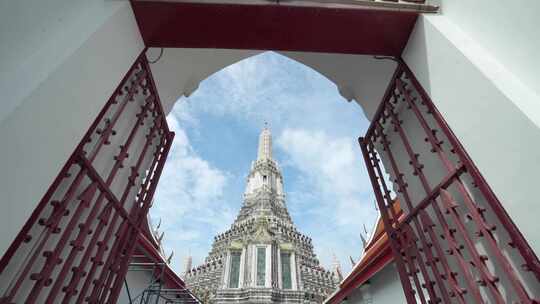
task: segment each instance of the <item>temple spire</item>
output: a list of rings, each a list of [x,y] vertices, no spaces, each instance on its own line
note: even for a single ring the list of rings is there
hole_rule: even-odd
[[[192,259],[191,252],[189,249],[188,254],[185,258],[184,263],[184,277],[192,268]]]
[[[343,279],[343,274],[342,274],[340,262],[338,260],[335,254],[336,253],[333,253],[332,270],[338,282],[341,282]]]
[[[262,131],[259,137],[258,155],[257,160],[261,160],[272,159],[272,142],[271,133],[268,127],[268,125],[265,121],[265,126]]]

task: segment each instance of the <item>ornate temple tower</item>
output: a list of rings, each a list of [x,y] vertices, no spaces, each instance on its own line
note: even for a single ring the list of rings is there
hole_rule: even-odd
[[[216,237],[205,263],[186,273],[186,284],[202,299],[210,303],[321,303],[335,288],[339,280],[334,273],[322,268],[313,250],[312,239],[297,231],[287,210],[283,185],[283,178],[278,165],[272,158],[272,139],[270,130],[265,127],[260,135],[257,159],[253,162],[248,176],[243,205],[230,229]]]

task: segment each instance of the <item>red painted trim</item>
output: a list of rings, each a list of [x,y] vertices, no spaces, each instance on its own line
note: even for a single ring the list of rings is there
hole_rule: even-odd
[[[418,13],[412,12],[366,9],[307,7],[299,7],[275,4],[260,5],[186,3],[155,1],[131,1],[140,31],[146,46],[152,47],[216,48],[324,52],[399,56],[402,53],[415,23]]]

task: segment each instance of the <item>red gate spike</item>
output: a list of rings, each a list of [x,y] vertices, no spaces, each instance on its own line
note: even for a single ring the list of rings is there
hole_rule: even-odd
[[[412,229],[409,225],[405,225],[405,229],[407,234],[410,241],[410,250],[412,251],[411,256],[414,261],[412,262],[418,264],[420,270],[416,269],[416,273],[421,272],[425,282],[423,288],[427,289],[431,300],[427,301],[429,302],[434,299],[436,303],[441,301],[437,295],[433,286],[437,286],[435,281],[431,280],[430,276],[424,264],[430,266],[436,275],[435,279],[441,284],[442,284],[437,276],[438,272],[437,264],[436,266],[435,261],[431,255],[432,254],[426,254],[428,260],[424,263],[423,259],[420,253],[421,249],[417,247],[417,243],[418,239],[415,235]],[[445,299],[449,297],[443,291],[443,296]],[[439,290],[441,287],[439,285]],[[425,243],[425,240],[422,242]]]
[[[93,182],[78,196],[78,198],[85,207],[89,207],[90,203],[92,200],[97,190],[97,183]]]
[[[498,303],[504,303],[504,300],[497,286],[494,284],[499,281],[499,278],[491,274],[491,273],[484,264],[472,241],[468,236],[465,228],[459,218],[459,216],[456,211],[454,205],[452,205],[454,200],[450,193],[445,190],[441,190],[441,195],[443,204],[450,210],[453,219],[460,232],[460,234],[463,238],[468,249],[468,251],[472,258],[471,264],[476,267],[482,279],[478,280],[478,282],[484,282],[480,286],[487,286],[490,290],[492,295]]]
[[[470,270],[466,264],[467,264],[463,257],[459,253],[454,256],[460,269],[464,276],[465,281],[472,293],[473,297],[477,303],[484,303],[479,291],[475,285],[472,273],[470,273]],[[442,257],[442,250],[439,244],[436,240],[437,238],[433,229],[436,225],[432,222],[428,214],[423,210],[419,214],[425,228],[426,227],[431,238],[441,254]],[[455,272],[450,272],[450,276],[452,280],[455,289],[458,288],[456,279],[457,273]],[[447,239],[453,239],[451,236]]]
[[[410,211],[413,209],[403,176],[405,176],[399,170],[390,148],[390,144],[381,128],[383,128],[380,124],[376,124],[374,130],[378,130],[381,135],[381,142],[386,149],[385,150],[391,165],[392,170],[395,176],[402,177],[398,180],[400,184],[400,187],[403,191],[403,198]],[[419,233],[420,239],[422,244],[425,248],[426,260],[425,264],[431,268],[437,282],[443,298],[446,302],[450,302],[448,293],[444,287],[438,267],[434,262],[438,260],[438,258],[434,257],[431,250],[432,244],[425,237],[423,233]],[[420,224],[416,218],[413,218],[412,221],[418,231],[421,232],[425,230]],[[423,273],[424,278],[429,278],[429,275],[425,269],[422,259],[418,263]],[[441,265],[446,273],[450,272],[447,263]],[[437,247],[439,254],[443,254],[440,248]],[[459,303],[465,303],[461,297]],[[403,225],[407,225],[406,220]]]
[[[358,140],[370,179],[373,186],[377,204],[378,204],[384,226],[390,240],[390,246],[392,251],[396,257],[396,264],[399,276],[403,286],[407,303],[416,303],[414,294],[415,294],[410,282],[404,262],[402,258],[397,258],[400,253],[400,249],[398,244],[395,240],[396,237],[393,224],[390,222],[389,215],[387,212],[386,204],[382,195],[377,175],[375,172],[371,153],[368,149],[368,143],[372,145],[372,133],[368,133],[368,141],[360,137]],[[374,128],[370,126],[370,130],[374,130]],[[396,77],[397,73],[392,77]]]
[[[451,194],[446,190],[445,189],[441,189],[440,192],[440,196],[444,204],[450,212],[450,209],[454,210],[456,208],[460,206],[455,202],[455,201]]]
[[[130,186],[134,186],[136,182],[136,180],[139,176],[139,174],[137,170],[138,169],[133,166],[131,166],[130,169],[131,173],[129,177],[128,176],[128,181]]]
[[[427,303],[426,300],[424,293],[421,290],[421,288],[425,288],[424,289],[428,288],[428,290],[432,291],[432,290],[431,286],[427,287],[423,284],[421,284],[417,274],[419,273],[419,270],[415,268],[413,258],[410,254],[410,248],[406,248],[407,245],[405,245],[405,248],[402,251],[402,255],[408,267],[408,271],[407,272],[410,277],[412,277],[414,284],[415,284],[417,293],[419,296],[421,303]],[[410,244],[405,237],[402,241],[402,245],[405,244],[409,244],[410,246]]]
[[[108,250],[108,246],[104,245],[106,242],[100,241],[98,243],[99,247],[96,256],[100,256]],[[129,191],[134,184],[128,182],[124,191],[124,195],[122,197],[120,201],[125,203],[126,196]],[[103,213],[102,220],[108,222],[109,217],[111,208],[114,206],[110,203],[107,207],[107,213]],[[145,155],[147,147],[148,147],[148,143],[146,143],[141,154],[139,158],[137,168],[140,164],[140,159]],[[103,265],[103,261],[100,260],[96,265],[95,262],[90,271],[93,275],[96,266],[100,266]],[[108,232],[112,230],[109,229],[104,239],[107,240],[109,239],[110,232]],[[96,235],[102,234],[101,233],[102,226],[98,227],[99,231]],[[115,224],[118,215],[114,215],[113,221]],[[138,128],[139,125],[136,121],[134,131]],[[129,141],[123,146],[128,148]],[[91,239],[91,243],[95,242],[95,238]],[[83,258],[85,261],[88,251]],[[64,303],[68,298],[68,297],[64,298]],[[84,285],[88,284],[88,279]],[[139,119],[143,119],[140,116]],[[81,278],[77,278],[77,282],[78,280]],[[85,290],[87,289],[82,289]]]
[[[414,263],[412,255],[410,257],[406,255],[408,253],[408,249],[402,250],[402,254],[410,269],[409,273],[413,275],[414,281],[417,289],[419,290],[418,294],[423,298],[423,294],[420,289],[418,278],[417,279],[416,275],[419,271],[414,271]],[[423,264],[423,260],[419,264],[422,275],[426,281],[429,279],[429,274]],[[383,143],[388,149],[387,153],[390,153],[388,142],[384,136],[384,134],[381,130],[381,139]],[[376,162],[375,165],[376,171],[379,177],[383,176],[382,175],[382,171],[379,165],[379,162]],[[394,209],[390,203],[389,208],[388,208],[391,214],[391,219],[397,219],[397,215],[394,214]],[[431,298],[435,298],[436,296],[433,288],[429,287],[428,292]],[[383,189],[383,191],[388,192],[384,179],[380,178]],[[404,227],[403,238],[410,238],[410,234],[405,234],[408,228],[409,227]],[[408,244],[410,243],[407,239],[403,244]],[[371,144],[369,149],[374,150],[374,148]],[[387,201],[392,201],[388,195]],[[398,233],[401,231],[399,229],[395,231]],[[393,164],[393,157],[391,161]],[[435,273],[438,271],[434,269]],[[446,294],[444,298],[447,298]]]
[[[99,216],[98,217],[99,222],[100,220],[100,225],[96,228],[100,229],[99,228],[107,225],[108,223],[108,217],[112,208],[112,206],[109,202],[103,209]],[[96,242],[99,244],[102,242]],[[99,234],[97,231],[95,232],[98,234]]]
[[[122,114],[128,102],[129,98],[131,94],[129,90],[130,88],[126,86],[126,91],[128,91],[127,96],[123,97],[120,105],[115,110],[114,114],[109,118],[104,119],[104,122],[107,127],[113,128],[121,114]],[[100,140],[95,147],[88,158],[90,162],[93,162],[102,145],[109,144],[108,137],[110,136],[100,136]],[[139,83],[142,81],[143,77],[139,77],[137,81]],[[110,104],[107,104],[106,107],[110,107]],[[130,74],[133,69],[127,75],[132,75]],[[97,119],[102,119],[101,117]],[[115,97],[111,99],[115,99]]]
[[[49,293],[46,303],[50,303],[54,298],[60,287],[74,258],[76,253],[84,250],[84,239],[87,234],[83,228],[79,233],[75,240],[72,240],[68,243],[72,248],[66,261],[59,273],[58,272],[56,282]],[[97,183],[93,182],[87,186],[77,198],[81,201],[80,205],[76,209],[74,217],[69,223],[67,227],[72,227],[79,218],[83,208],[88,208],[97,190]],[[63,235],[61,241],[64,243],[68,236]],[[57,252],[59,247],[57,246],[53,255],[58,256]],[[84,228],[85,226],[82,222],[77,225]],[[45,271],[52,271],[48,269]]]
[[[102,272],[99,279],[95,282],[100,282],[87,298],[90,300],[95,300],[99,293],[102,287],[106,285],[105,278],[106,273]],[[115,247],[113,247],[112,252],[118,251],[118,247],[122,241],[120,239],[121,234],[120,232],[124,231],[126,224],[122,224],[115,233],[117,241],[115,243]],[[112,227],[114,227],[116,222],[119,217],[119,213],[115,213],[112,220],[112,224],[105,234],[104,240],[108,241],[112,234]],[[145,145],[135,166],[139,167],[143,160],[147,150],[151,143],[150,141],[147,141]],[[124,202],[132,186],[127,186],[120,201]],[[150,171],[153,171],[153,168],[157,165],[158,158],[154,158],[152,165],[150,167]],[[112,261],[113,257],[111,253],[107,259],[106,265],[110,265]],[[101,257],[104,253],[104,249],[99,249],[96,255]],[[94,264],[90,270],[90,274],[94,274],[97,265]],[[87,290],[86,287],[89,283],[88,278],[84,284],[82,290]],[[82,300],[84,295],[81,293],[76,303],[80,303]],[[149,133],[152,133],[156,131],[156,126],[154,125]],[[144,187],[140,189],[145,189]]]
[[[51,205],[53,205],[53,211],[51,215],[50,215],[48,219],[43,219],[42,225],[43,225],[54,230],[57,229],[52,227],[57,227],[58,222],[60,221],[61,217],[62,217],[68,214],[65,213],[69,211],[69,210],[65,208],[65,203],[62,203],[58,201],[53,201],[52,200]]]

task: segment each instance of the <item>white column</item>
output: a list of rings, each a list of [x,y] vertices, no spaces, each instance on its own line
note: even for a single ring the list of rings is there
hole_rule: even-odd
[[[243,287],[244,277],[244,273],[246,256],[247,250],[246,252],[246,247],[244,247],[243,246],[240,260],[239,275],[239,283],[238,287],[241,288]]]
[[[249,245],[251,246],[250,250],[252,254],[251,268],[251,278],[252,276],[251,282],[251,286],[256,288],[257,284],[257,246],[253,245]]]
[[[279,289],[283,289],[282,274],[281,256],[281,250],[278,245],[277,251],[278,275],[278,285]]]
[[[283,194],[283,189],[282,182],[280,178],[277,178],[276,183],[276,190],[279,195]]]
[[[297,290],[297,277],[296,279],[297,272],[296,261],[295,254],[295,253],[294,250],[291,254],[290,263],[291,263],[290,267],[291,271],[291,282],[292,282],[291,286],[292,290]]]
[[[272,264],[271,255],[271,245],[266,245],[265,251],[266,255],[265,262],[265,287],[271,287],[271,274],[272,276],[271,269],[271,262]]]
[[[223,284],[223,288],[228,288],[229,278],[229,272],[230,268],[231,256],[230,251],[227,251],[227,255],[225,261],[225,266],[223,274],[223,281],[222,279]]]

